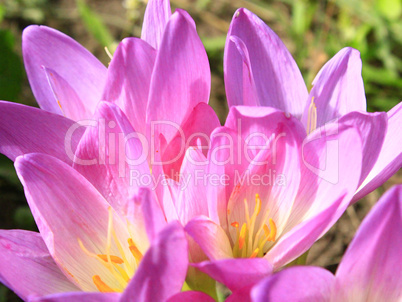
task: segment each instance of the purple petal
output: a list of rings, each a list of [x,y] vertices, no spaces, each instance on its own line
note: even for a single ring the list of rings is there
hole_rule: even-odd
[[[225,301],[226,302],[249,302],[253,301],[251,299],[250,293],[251,295],[251,288],[252,290],[253,286],[247,286],[233,292]]]
[[[340,290],[335,292],[339,294],[338,300],[342,300],[347,297],[357,301],[398,301],[402,296],[402,264],[401,260],[402,242],[401,230],[402,228],[402,185],[394,187],[384,194],[371,211],[362,223],[344,256],[340,264],[336,273],[337,284]]]
[[[129,199],[133,198],[138,188],[145,185],[140,181],[144,179],[151,180],[150,172],[147,160],[147,151],[145,147],[143,150],[141,139],[143,137],[136,133],[122,111],[116,105],[106,102],[100,102],[95,115],[85,133],[81,139],[76,152],[73,166],[77,171],[88,179],[113,207],[116,210],[120,213],[124,210]]]
[[[264,279],[253,288],[251,292],[252,301],[257,302],[270,301],[274,302],[285,301],[312,302],[326,302],[330,301],[332,288],[335,280],[334,276],[327,270],[317,267],[299,266],[301,267],[291,267]]]
[[[118,293],[100,293],[78,292],[72,292],[70,293],[49,295],[38,299],[34,299],[29,301],[36,302],[110,302],[118,302],[121,295]]]
[[[74,291],[80,290],[69,281],[57,266],[50,254],[40,234],[34,232],[19,230],[0,230],[0,281],[11,289],[24,300],[30,299],[54,293]]]
[[[186,276],[188,261],[188,256],[187,243],[183,228],[177,223],[173,222],[167,226],[164,230],[160,232],[145,255],[136,273],[122,296],[121,301],[164,301],[181,290]]]
[[[85,291],[98,291],[92,279],[93,275],[99,275],[102,280],[112,288],[121,288],[121,286],[106,267],[97,259],[88,255],[80,245],[78,239],[82,242],[84,247],[92,253],[106,254],[109,217],[109,204],[83,176],[66,164],[49,155],[37,154],[28,154],[17,158],[15,162],[16,171],[24,187],[26,197],[31,210],[42,236],[52,256],[61,269],[72,282]],[[126,243],[130,236],[125,223],[117,215],[113,215],[113,227],[119,242]],[[131,255],[128,245],[121,246],[128,257],[129,265],[135,265],[135,259]],[[110,249],[110,255],[120,255],[120,250],[113,244]],[[138,249],[143,252],[145,247],[138,245]]]
[[[178,195],[176,198],[175,204],[180,222],[184,225],[192,218],[198,215],[208,215],[208,206],[206,193],[207,187],[207,182],[202,179],[207,176],[206,167],[206,159],[201,150],[190,147],[187,151],[180,172],[179,188]]]
[[[377,146],[381,146],[384,140],[387,130],[387,124],[388,118],[386,113],[366,113],[352,112],[345,115],[339,119],[339,123],[356,127],[359,131],[362,139],[363,147],[362,151],[363,155],[362,162],[362,170],[359,183],[359,186],[367,176],[374,165],[380,153],[380,148]]]
[[[151,83],[150,97],[147,109],[147,123],[158,121],[155,125],[155,132],[150,134],[157,138],[159,137],[159,133],[163,133],[168,144],[173,137],[182,123],[186,120],[196,105],[201,102],[208,102],[210,90],[210,72],[208,60],[205,50],[201,41],[197,34],[194,22],[188,14],[181,10],[177,10],[171,17],[167,25],[159,51],[156,60]]]
[[[206,294],[202,292],[196,291],[186,291],[177,294],[168,299],[167,302],[185,302],[189,301],[196,302],[212,302],[216,301],[213,298]]]
[[[220,225],[215,223],[206,217],[200,216],[201,217],[196,217],[189,221],[185,227],[186,232],[195,240],[210,260],[219,260],[233,257],[232,248],[228,237],[225,232]]]
[[[151,78],[156,55],[156,51],[141,39],[133,38],[125,38],[119,45],[108,68],[108,75],[106,84],[102,99],[106,101],[113,102],[119,106],[129,119],[136,131],[147,136],[146,119],[146,110],[148,101]]]
[[[402,141],[401,130],[402,108],[402,104],[401,102],[388,112],[388,129],[378,158],[374,166],[354,197],[353,201],[356,201],[363,197],[384,183],[395,173],[402,168]]]
[[[317,75],[313,82],[313,87],[310,93],[307,104],[305,104],[302,120],[303,124],[307,127],[310,103],[313,97],[316,105],[317,115],[317,128],[323,125],[327,122],[353,111],[366,111],[366,101],[363,82],[361,74],[362,65],[359,52],[353,48],[347,47],[338,52],[332,59],[325,64]]]
[[[69,164],[71,164],[74,157],[74,153],[78,143],[85,129],[77,123],[61,116],[44,111],[39,109],[18,104],[0,101],[0,152],[7,156],[12,160],[21,155],[35,152],[49,154]]]
[[[229,106],[250,104],[250,100],[244,100],[243,96],[250,96],[250,93],[242,90],[246,87],[248,91],[252,87],[250,78],[254,80],[258,98],[255,102],[256,105],[274,107],[283,111],[294,115],[300,119],[308,95],[306,86],[299,70],[294,60],[291,55],[277,35],[261,20],[256,15],[245,9],[239,9],[234,15],[228,34],[225,50],[224,65],[225,85]],[[232,36],[236,36],[238,40],[243,42],[244,46],[238,43],[233,43]],[[248,50],[249,63],[247,63],[247,57],[244,49]],[[249,77],[250,79],[245,79],[242,77]],[[245,86],[242,84],[250,82]]]
[[[335,124],[329,124],[308,137],[302,148],[302,167],[301,181],[298,194],[293,205],[292,212],[287,222],[283,235],[266,256],[274,265],[277,269],[304,253],[317,240],[336,222],[346,209],[357,187],[360,176],[362,157],[362,146],[359,131],[353,127]]]
[[[126,216],[133,225],[135,230],[133,230],[133,236],[137,238],[137,236],[144,236],[142,234],[134,235],[138,232],[136,224],[140,221],[144,223],[145,230],[147,234],[150,241],[152,241],[157,235],[166,225],[166,221],[162,210],[156,200],[155,200],[153,192],[149,189],[143,187],[138,190],[138,194],[135,196],[134,200],[127,205],[127,211]]]
[[[225,78],[226,82],[226,89],[229,106],[245,105],[250,106],[261,106],[260,99],[259,99],[253,75],[249,54],[247,47],[241,39],[233,35],[228,39],[235,44],[238,54],[241,58],[242,62],[241,67],[236,73],[232,74],[229,73]],[[233,51],[231,45],[227,45],[228,56],[230,56]],[[227,62],[228,68],[233,67],[229,64],[235,64],[235,58]],[[235,52],[232,56],[236,56]]]
[[[159,49],[167,22],[169,21],[171,15],[170,0],[150,0],[148,2],[144,17],[143,25],[142,28],[141,39],[145,40],[147,43],[156,49]]]
[[[259,195],[261,202],[260,214],[259,219],[264,217],[265,213],[269,213],[269,218],[275,222],[277,229],[277,233],[280,234],[284,228],[291,213],[300,182],[300,169],[301,159],[299,150],[302,144],[302,137],[297,132],[297,125],[301,126],[298,120],[290,118],[286,118],[282,112],[276,114],[277,124],[272,123],[274,129],[263,129],[264,124],[269,124],[274,121],[274,113],[268,118],[258,120],[253,124],[246,118],[241,119],[242,127],[247,128],[252,124],[252,129],[259,126],[263,132],[249,131],[254,134],[266,135],[266,142],[256,144],[260,149],[249,166],[246,171],[244,171],[233,192],[228,203],[228,222],[231,223],[237,222],[240,226],[247,222],[244,199],[247,201],[249,214],[253,212],[256,204],[256,194]],[[233,241],[237,240],[236,228],[228,227]],[[267,216],[266,221],[258,220],[257,225],[269,224]],[[245,144],[248,148],[255,144],[251,141]],[[252,150],[243,150],[248,153]]]
[[[207,261],[195,264],[191,264],[209,275],[217,281],[227,286],[230,290],[234,291],[241,288],[252,285],[264,278],[272,273],[272,267],[268,261],[263,258],[239,258],[235,259],[227,259],[215,261]]]
[[[275,270],[279,269],[283,266],[300,256],[305,252],[338,220],[342,213],[346,210],[348,203],[341,202],[345,200],[343,195],[328,208],[311,218],[297,225],[278,239],[278,241],[274,247],[266,254],[265,258],[273,264]]]
[[[96,105],[101,98],[102,89],[105,83],[107,69],[89,52],[78,43],[64,34],[60,32],[45,26],[28,26],[23,33],[23,55],[29,81],[35,97],[38,103],[42,109],[59,114],[63,114],[55,98],[51,87],[48,82],[46,74],[42,68],[45,67],[54,71],[69,85],[67,95],[73,90],[79,97],[73,101],[82,100],[87,112],[93,113]],[[65,112],[72,112],[81,106],[73,103],[64,102]],[[66,106],[71,106],[67,111]],[[78,112],[75,116],[81,116]],[[90,119],[91,115],[85,117]]]
[[[77,121],[83,120],[91,116],[93,112],[89,111],[94,108],[87,108],[84,102],[80,99],[75,91],[64,78],[63,78],[55,71],[49,68],[43,67],[43,68],[52,91],[53,92],[55,101],[57,102],[61,110],[62,115],[72,120]]]
[[[174,137],[164,151],[163,155],[164,169],[165,173],[169,175],[179,172],[181,167],[186,150],[191,146],[196,146],[200,145],[204,155],[207,156],[207,151],[210,146],[210,135],[214,129],[220,126],[219,120],[213,109],[208,105],[204,103],[199,103],[192,111],[186,121],[181,126]]]

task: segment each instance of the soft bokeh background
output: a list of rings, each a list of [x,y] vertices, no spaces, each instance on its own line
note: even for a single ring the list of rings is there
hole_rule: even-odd
[[[387,111],[402,99],[402,17],[402,0],[362,0],[316,1],[308,0],[294,1],[290,0],[274,1],[218,0],[171,0],[173,9],[177,7],[187,10],[195,20],[198,32],[204,42],[210,61],[212,73],[212,88],[210,105],[215,109],[223,124],[227,112],[223,76],[223,52],[226,35],[232,16],[237,8],[244,7],[252,11],[262,18],[281,38],[290,50],[302,72],[308,87],[323,64],[344,46],[352,46],[360,51],[363,62],[363,75],[369,111]],[[23,29],[30,24],[44,24],[55,28],[74,38],[88,49],[107,66],[109,59],[104,50],[105,45],[112,53],[120,40],[129,36],[140,36],[142,20],[146,2],[137,0],[0,0],[0,99],[35,106],[36,104],[28,83],[22,62],[21,47],[21,34]],[[331,231],[313,246],[308,257],[308,263],[323,266],[334,271],[362,219],[383,192],[393,184],[402,182],[402,176],[400,172],[383,186],[349,209]],[[19,228],[36,230],[35,224],[26,203],[22,188],[16,175],[11,161],[1,155],[0,160],[0,228]],[[0,301],[20,301],[17,297],[4,286],[0,286]]]

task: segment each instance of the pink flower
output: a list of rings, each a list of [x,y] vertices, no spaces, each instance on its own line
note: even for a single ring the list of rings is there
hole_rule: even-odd
[[[128,38],[123,40],[118,47],[108,69],[104,66],[91,54],[74,40],[56,30],[43,26],[31,26],[25,29],[23,35],[23,49],[24,61],[30,83],[37,102],[42,109],[60,116],[56,116],[7,102],[1,102],[0,136],[1,142],[0,151],[13,160],[19,155],[32,152],[38,152],[51,155],[71,163],[64,149],[64,137],[74,121],[84,121],[92,118],[100,101],[106,101],[117,105],[124,112],[136,133],[143,136],[148,144],[154,143],[155,147],[149,150],[147,159],[150,164],[153,157],[161,158],[170,164],[165,167],[166,172],[179,169],[184,152],[182,148],[196,144],[198,138],[205,147],[208,142],[206,138],[220,123],[212,108],[207,105],[210,91],[210,72],[208,60],[205,50],[197,34],[194,22],[185,11],[179,10],[171,14],[169,1],[149,0],[144,20],[142,38]],[[75,134],[73,148],[83,133],[81,128]]]
[[[83,176],[62,161],[48,155],[33,153],[18,157],[15,164],[18,175],[22,181],[27,199],[39,229],[40,233],[17,230],[1,230],[0,269],[0,280],[12,289],[22,298],[26,300],[52,295],[43,300],[60,301],[90,299],[113,301],[132,301],[134,297],[139,301],[164,300],[181,290],[187,271],[187,242],[182,228],[178,223],[167,224],[161,211],[146,189],[141,190],[128,205],[125,215],[115,210]]]
[[[398,185],[385,193],[362,223],[338,267],[335,276],[324,269],[317,267],[302,266],[289,268],[264,279],[251,290],[250,297],[245,289],[227,301],[249,301],[336,301],[399,301],[402,297],[402,279],[401,275],[402,265],[401,259],[402,239],[401,231],[402,225],[402,186]]]
[[[0,102],[0,151],[14,161],[40,232],[0,231],[5,248],[0,253],[4,260],[0,270],[0,279],[24,299],[54,295],[44,300],[96,299],[130,301],[135,297],[140,301],[165,300],[181,290],[187,270],[187,246],[182,227],[175,222],[167,225],[164,211],[161,207],[164,191],[160,185],[154,193],[149,190],[155,184],[130,183],[132,170],[144,177],[160,177],[164,172],[161,166],[153,166],[152,157],[168,161],[182,145],[208,144],[207,138],[219,122],[214,112],[207,104],[210,87],[210,73],[207,57],[192,20],[186,12],[179,10],[171,15],[169,1],[149,1],[144,23],[143,39],[129,38],[120,43],[108,70],[77,42],[57,31],[43,26],[31,26],[24,31],[23,42],[24,61],[33,92],[42,110],[8,102]],[[183,154],[164,167],[168,171],[180,168]],[[144,142],[155,141],[156,148],[148,152],[144,146]],[[74,291],[98,291],[121,292],[110,294],[78,293]],[[191,292],[182,296],[203,299],[205,295]],[[16,274],[19,265],[29,267],[22,275]],[[179,294],[171,298],[173,302],[183,297]],[[152,132],[152,122],[156,125]]]
[[[276,109],[267,107],[234,106],[231,109],[225,125],[215,130],[212,135],[211,148],[206,159],[199,149],[189,149],[184,160],[181,171],[184,180],[189,175],[193,176],[184,190],[171,190],[180,222],[186,225],[185,229],[199,245],[210,260],[193,265],[228,287],[233,291],[256,282],[273,271],[276,271],[302,254],[337,221],[349,204],[359,183],[363,148],[360,131],[355,127],[346,124],[330,123],[314,132],[306,139],[306,133],[299,120]]]
[[[358,51],[352,48],[344,48],[323,66],[313,82],[313,87],[309,94],[299,69],[291,55],[277,35],[255,15],[246,9],[239,9],[234,16],[228,34],[225,50],[224,65],[225,84],[229,107],[240,105],[255,106],[267,106],[279,109],[300,119],[308,134],[334,120],[359,126],[363,141],[364,148],[363,167],[358,189],[353,201],[358,200],[382,184],[402,167],[402,137],[398,135],[400,122],[402,115],[402,107],[400,103],[387,113],[366,113],[366,101],[361,73],[362,65]]]

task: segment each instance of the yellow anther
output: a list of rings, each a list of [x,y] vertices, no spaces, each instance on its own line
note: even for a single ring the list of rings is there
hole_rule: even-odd
[[[111,262],[113,263],[120,264],[124,263],[124,262],[121,258],[117,256],[109,255],[110,257]],[[108,262],[108,255],[106,255],[98,254],[97,256],[101,259],[106,262]]]
[[[250,258],[254,258],[258,255],[259,249],[260,248],[256,248],[251,255]]]
[[[243,245],[244,247],[246,232],[247,228],[246,223],[243,223],[240,233],[239,238],[239,249],[242,249]]]
[[[128,239],[129,248],[132,254],[136,260],[137,264],[141,261],[143,256],[136,246],[131,238]]]
[[[95,285],[100,292],[104,293],[111,292],[115,292],[115,290],[114,290],[107,285],[107,284],[102,281],[99,275],[94,275],[93,278],[92,278]]]
[[[270,232],[268,237],[267,240],[270,241],[275,241],[276,237],[277,229],[276,225],[271,217],[269,220],[270,230]]]

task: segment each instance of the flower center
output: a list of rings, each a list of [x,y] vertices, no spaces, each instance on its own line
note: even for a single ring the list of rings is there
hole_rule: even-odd
[[[77,239],[81,249],[89,256],[96,259],[107,268],[114,278],[118,281],[119,287],[117,288],[113,288],[104,282],[99,275],[93,275],[92,280],[95,285],[100,292],[122,292],[125,288],[133,275],[134,275],[135,269],[130,263],[126,254],[120,242],[117,237],[113,227],[113,213],[111,207],[109,207],[108,227],[107,234],[107,240],[105,250],[105,254],[96,254],[91,252],[85,247],[80,239]],[[143,256],[138,249],[132,238],[128,238],[127,241],[128,247],[135,260],[137,268]],[[111,255],[112,239],[120,255],[119,256]]]
[[[307,122],[307,134],[309,134],[315,130],[317,125],[317,110],[316,106],[314,102],[314,98],[313,96],[309,107]]]
[[[258,193],[256,194],[254,211],[250,218],[247,200],[244,198],[244,205],[246,218],[246,222],[242,224],[241,228],[239,230],[239,223],[236,221],[231,223],[232,227],[236,228],[236,240],[233,247],[233,256],[237,258],[248,258],[262,257],[264,254],[264,246],[269,241],[274,242],[276,238],[276,234],[277,230],[276,225],[272,218],[269,218],[269,211],[265,211],[260,227],[256,226],[256,222],[261,210],[261,200]],[[265,222],[268,221],[269,227]]]

